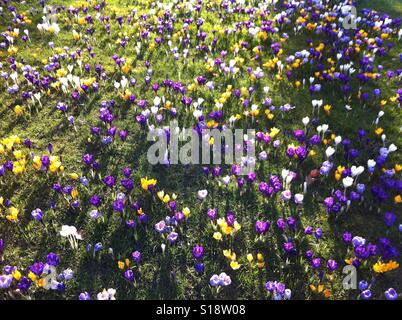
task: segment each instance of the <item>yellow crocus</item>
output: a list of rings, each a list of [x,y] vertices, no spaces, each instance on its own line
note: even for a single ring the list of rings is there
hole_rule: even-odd
[[[24,112],[23,106],[22,108],[20,105],[16,105],[14,109],[15,112],[17,116],[22,116]]]
[[[231,268],[234,270],[238,270],[241,266],[237,261],[232,261],[230,264]]]
[[[380,127],[379,127],[375,129],[375,133],[378,137],[379,136],[383,133],[384,130]]]
[[[396,269],[399,268],[399,264],[395,261],[391,260],[390,262],[384,263],[380,261],[376,263],[373,267],[373,270],[377,273],[385,273]]]
[[[10,207],[8,210],[8,214],[6,215],[6,219],[10,221],[14,222],[18,221],[18,217],[19,211],[18,209],[14,207]]]
[[[21,276],[21,272],[16,269],[17,270],[13,270],[12,273],[13,276],[15,280],[19,281],[20,280],[22,275]]]
[[[35,281],[37,278],[37,277],[32,271],[30,273],[29,271],[28,278],[31,279],[34,283]]]
[[[170,201],[170,197],[168,194],[163,197],[163,201],[164,203],[168,203]]]
[[[226,258],[230,258],[231,254],[231,249],[225,249],[227,250],[223,250],[223,254]]]
[[[157,193],[158,198],[162,201],[164,197],[164,190],[162,190],[158,192]]]
[[[187,207],[185,207],[182,211],[185,217],[186,217],[187,219],[190,214],[190,209]]]
[[[213,237],[215,240],[220,241],[222,240],[222,234],[219,232],[214,232]]]
[[[79,177],[77,173],[72,173],[70,176],[72,180],[78,180]]]
[[[72,199],[73,198],[77,198],[79,193],[78,194],[78,190],[77,189],[73,189],[71,192]]]

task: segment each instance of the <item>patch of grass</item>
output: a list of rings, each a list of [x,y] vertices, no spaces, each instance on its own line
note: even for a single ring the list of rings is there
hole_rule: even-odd
[[[340,153],[333,162],[347,166],[359,164],[377,156],[382,141],[374,135],[372,123],[381,109],[375,100],[364,104],[357,96],[359,86],[371,96],[374,88],[381,88],[381,98],[393,97],[400,82],[383,77],[377,83],[359,84],[357,80],[351,80],[351,96],[344,95],[338,82],[323,82],[321,93],[312,95],[308,90],[309,76],[314,74],[317,65],[304,65],[294,72],[292,81],[277,80],[264,68],[265,76],[257,83],[251,81],[245,68],[262,66],[251,49],[261,44],[263,62],[274,57],[270,47],[281,35],[271,35],[265,42],[252,39],[245,33],[220,36],[211,56],[216,59],[224,49],[231,56],[233,45],[248,38],[247,50],[240,50],[237,56],[244,59],[240,77],[233,79],[206,72],[204,53],[195,48],[204,44],[197,40],[195,27],[190,30],[190,59],[182,58],[183,46],[179,40],[183,27],[182,19],[189,18],[185,9],[178,9],[171,48],[165,43],[154,46],[142,39],[139,29],[125,24],[120,28],[116,20],[120,14],[125,18],[135,8],[139,14],[150,12],[151,3],[116,0],[109,2],[102,14],[110,17],[111,33],[107,34],[105,26],[95,19],[93,36],[86,40],[74,40],[72,30],[85,34],[87,28],[67,19],[72,16],[61,10],[57,17],[61,30],[57,36],[39,33],[36,26],[41,20],[42,13],[28,14],[31,5],[17,5],[19,11],[26,11],[32,22],[29,27],[31,42],[18,42],[17,62],[34,66],[41,75],[54,75],[43,68],[57,51],[48,44],[54,41],[54,48],[68,47],[62,66],[74,65],[73,74],[83,77],[95,76],[94,65],[100,62],[107,74],[106,80],[99,80],[100,90],[82,96],[78,103],[71,100],[70,93],[50,89],[50,95],[42,94],[41,105],[25,111],[21,118],[14,113],[15,104],[28,105],[22,99],[8,94],[6,81],[1,80],[0,138],[15,135],[32,140],[34,153],[43,154],[52,143],[53,154],[60,155],[66,169],[64,175],[54,176],[36,172],[31,168],[25,175],[1,180],[0,195],[20,209],[20,220],[16,225],[2,219],[0,223],[0,234],[7,244],[3,264],[17,266],[24,274],[34,261],[44,261],[48,252],[56,252],[60,257],[59,271],[70,267],[76,276],[67,284],[65,294],[35,288],[28,294],[37,299],[76,299],[79,293],[85,291],[95,294],[105,288],[116,288],[118,299],[198,299],[215,298],[208,284],[211,274],[226,271],[232,278],[233,284],[220,293],[219,298],[246,299],[265,299],[267,295],[264,285],[267,280],[280,280],[291,288],[295,299],[322,298],[311,292],[309,285],[318,281],[320,274],[312,269],[304,255],[309,248],[325,262],[329,259],[337,260],[340,267],[334,274],[325,276],[323,282],[331,290],[333,299],[354,298],[360,292],[343,290],[341,266],[353,255],[342,242],[343,231],[348,230],[373,242],[387,234],[395,244],[401,244],[397,229],[388,230],[383,223],[384,210],[397,210],[391,201],[378,205],[367,190],[366,201],[335,217],[329,217],[322,204],[323,199],[342,184],[331,177],[323,177],[308,189],[302,208],[282,202],[279,194],[265,199],[258,190],[258,182],[268,180],[271,174],[280,175],[283,168],[296,169],[299,175],[291,190],[293,194],[301,191],[305,176],[313,169],[318,169],[325,158],[325,145],[316,148],[317,155],[299,164],[285,155],[286,145],[296,142],[291,133],[302,126],[301,119],[308,114],[312,118],[311,99],[322,99],[333,107],[327,115],[322,109],[316,124],[328,123],[331,133],[354,140],[354,147],[359,149],[359,157],[350,163]],[[234,180],[228,188],[202,174],[202,166],[153,166],[148,163],[146,155],[150,143],[146,141],[146,132],[134,119],[143,110],[123,100],[113,84],[121,79],[121,74],[112,58],[114,54],[132,60],[130,78],[137,79],[137,85],[129,90],[138,98],[151,104],[156,94],[144,82],[146,71],[145,63],[149,60],[152,70],[151,83],[162,83],[166,78],[182,82],[187,88],[198,75],[204,75],[216,85],[212,94],[205,87],[197,87],[194,92],[187,91],[193,98],[204,97],[204,114],[215,110],[215,102],[230,84],[235,88],[254,86],[256,91],[250,97],[251,103],[261,104],[266,95],[263,88],[269,86],[269,96],[276,107],[274,119],[268,121],[261,106],[260,116],[253,119],[243,116],[236,127],[253,128],[266,132],[275,127],[282,129],[278,137],[283,142],[280,151],[264,147],[270,158],[257,166],[258,180],[241,195]],[[190,218],[179,227],[179,242],[162,253],[161,244],[168,242],[152,229],[154,224],[171,214],[156,197],[139,189],[141,177],[152,177],[158,180],[157,189],[177,196],[177,210],[191,209]],[[123,178],[122,168],[132,167],[135,186],[130,198],[139,201],[143,210],[149,217],[149,225],[130,229],[112,207],[117,191],[124,191],[119,184],[113,191],[102,184],[102,178],[112,174],[118,182]],[[123,143],[116,137],[111,145],[103,147],[100,139],[90,135],[91,127],[101,127],[103,137],[107,129],[99,119],[99,103],[112,99],[116,101],[113,126],[129,131],[128,139]],[[213,228],[206,214],[209,208],[217,208],[220,217],[233,210],[242,230],[234,237],[218,242],[212,238]],[[399,106],[389,103],[383,108],[387,114],[380,120],[388,139],[400,147],[402,119]],[[311,39],[315,47],[326,38],[307,31],[294,37],[291,25],[282,29],[291,36],[282,46],[285,57],[307,48],[307,40]],[[201,15],[205,19],[203,31],[208,33],[205,43],[210,45],[214,36],[212,32],[230,26],[238,20],[246,21],[250,18],[245,14],[235,14],[223,22],[212,11],[203,11]],[[135,269],[136,279],[134,284],[127,282],[116,262],[129,258],[134,250],[141,251],[143,263]],[[181,95],[161,88],[157,95],[166,95],[177,109],[179,122],[187,127],[195,125],[191,110],[187,112],[180,101]],[[62,224],[73,225],[84,231],[84,238],[75,251],[58,235]],[[358,1],[359,8],[368,7],[399,17],[402,11],[400,1]],[[374,293],[378,298],[391,285],[401,288],[401,271],[377,278]],[[51,189],[58,180],[63,186],[72,185],[78,190],[78,210]],[[385,70],[395,69],[402,47],[395,37],[389,41],[394,47],[389,54],[377,59]],[[202,244],[206,251],[204,261],[205,273],[195,273],[191,249],[196,244]],[[89,198],[97,193],[105,200],[99,208],[106,220],[102,223],[91,220]],[[242,114],[246,109],[232,93],[223,110],[226,123],[232,114]],[[298,231],[279,232],[275,225],[277,218],[297,217]],[[270,220],[273,225],[263,241],[256,239],[255,224],[258,219]],[[100,166],[98,173],[92,177],[91,172],[82,162],[82,154],[93,153]],[[229,248],[235,251],[242,266],[240,270],[232,271],[222,251]],[[245,256],[249,254],[263,253],[265,264],[260,270],[249,266]],[[86,74],[69,54],[81,48],[83,64],[91,62],[91,72]],[[287,259],[282,247],[288,237],[294,239],[298,254]],[[322,228],[324,236],[319,240],[301,235],[306,226]],[[60,100],[69,105],[67,115],[74,116],[76,130],[55,107]],[[32,220],[30,213],[35,207],[44,209],[46,227]],[[359,279],[371,280],[373,260],[359,268]],[[74,172],[91,180],[89,187],[82,187],[68,175]],[[371,142],[357,141],[357,129],[367,129]],[[196,199],[196,191],[207,188],[210,196],[202,203]],[[0,23],[0,29],[5,31],[12,18],[7,11]],[[288,103],[297,107],[287,115],[277,109]],[[327,58],[335,58],[330,50],[325,50],[322,62],[328,68]],[[101,242],[105,248],[93,257],[93,245]],[[293,81],[305,79],[304,87],[296,91]],[[176,61],[169,50],[177,46],[181,55]],[[401,162],[400,152],[391,155],[391,163]],[[139,55],[135,52],[138,41],[147,49]],[[222,165],[222,175],[230,174],[230,167]],[[76,1],[63,1],[63,6],[77,5]],[[119,43],[126,36],[129,44],[124,48]],[[168,125],[171,116],[167,113],[162,125]],[[95,56],[89,57],[87,46],[91,46]],[[136,219],[135,210],[129,210],[130,219]],[[9,298],[9,294],[0,290],[0,297]],[[60,1],[52,0],[47,4],[60,5]],[[352,113],[345,110],[346,103],[352,107]],[[1,55],[4,65],[8,65],[5,55]],[[360,56],[354,56],[356,69]],[[147,22],[154,26],[153,16]],[[371,178],[367,176],[363,182],[368,183]]]

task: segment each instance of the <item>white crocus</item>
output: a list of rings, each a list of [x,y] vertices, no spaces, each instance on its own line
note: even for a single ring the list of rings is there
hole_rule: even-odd
[[[345,189],[351,186],[352,186],[352,185],[354,181],[355,180],[351,177],[347,177],[342,180],[343,184],[343,185]]]
[[[322,106],[323,102],[323,100],[312,100],[312,104],[313,108],[318,108]]]
[[[326,150],[326,154],[327,158],[331,157],[335,152],[335,149],[333,147],[329,146]]]
[[[155,106],[159,106],[161,102],[161,98],[157,96],[156,96],[153,101],[154,105]]]
[[[375,161],[371,159],[370,158],[367,162],[368,169],[369,168],[374,168],[376,165],[376,161]]]
[[[34,97],[38,102],[41,107],[42,107],[42,104],[40,100],[41,98],[41,94],[42,93],[38,92],[33,95]]]
[[[123,89],[127,86],[128,82],[128,79],[127,78],[123,76],[120,82],[122,89]]]
[[[97,300],[116,300],[115,296],[116,292],[116,290],[112,288],[108,288],[110,289],[105,289],[97,294]]]
[[[357,166],[352,166],[351,169],[352,177],[354,177],[358,176],[363,173],[365,169],[364,168],[363,166],[355,167]]]
[[[390,153],[396,151],[398,148],[393,144],[391,144],[388,148],[388,152]]]
[[[298,194],[300,193],[294,195],[294,200],[296,204],[302,204],[304,199],[304,195],[302,194]]]
[[[195,111],[194,109],[193,115],[194,117],[198,119],[198,118],[202,116],[203,112],[202,114],[202,110],[196,109]]]
[[[334,140],[336,146],[342,141],[342,137],[340,136],[336,136]]]
[[[197,193],[197,195],[198,199],[203,200],[207,197],[208,193],[208,191],[204,189],[203,190],[199,190]]]
[[[289,175],[287,176],[285,181],[287,186],[292,182],[293,178],[293,176],[291,175]]]
[[[151,113],[155,115],[158,113],[159,109],[157,106],[153,106],[149,109],[151,109]]]
[[[76,240],[82,240],[82,236],[78,233],[76,227],[74,226],[63,225],[61,229],[60,234],[62,237],[66,237],[70,243],[70,244],[73,249],[77,249],[78,247],[78,241]]]
[[[18,73],[16,72],[14,72],[10,74],[10,77],[14,82],[15,83],[17,84],[18,82]]]
[[[282,169],[282,171],[281,175],[283,180],[285,180],[287,176],[288,176],[290,171],[286,169]]]
[[[378,125],[379,123],[380,118],[385,114],[384,111],[381,110],[378,114],[378,115],[375,121],[375,124]]]

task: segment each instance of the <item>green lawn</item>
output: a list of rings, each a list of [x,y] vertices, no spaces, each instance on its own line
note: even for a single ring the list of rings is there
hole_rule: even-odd
[[[83,78],[96,77],[95,64],[101,63],[108,77],[99,81],[99,91],[83,94],[78,102],[72,101],[70,89],[67,93],[51,88],[30,111],[26,102],[6,91],[11,81],[0,80],[0,139],[17,134],[23,142],[28,136],[33,143],[32,152],[39,155],[46,153],[50,142],[53,147],[53,154],[61,156],[65,172],[57,174],[36,172],[30,165],[26,173],[15,177],[11,172],[0,178],[0,195],[20,211],[18,223],[7,221],[4,207],[0,216],[0,239],[4,239],[6,248],[0,259],[0,267],[15,265],[26,276],[31,264],[38,261],[45,262],[48,252],[56,252],[60,259],[58,273],[69,267],[75,274],[63,293],[32,286],[27,293],[0,289],[0,298],[77,299],[80,292],[88,291],[93,297],[104,288],[116,288],[118,299],[204,299],[208,298],[267,299],[265,284],[268,280],[284,282],[291,290],[295,299],[321,299],[322,295],[313,293],[309,284],[319,284],[320,271],[324,272],[322,284],[331,291],[331,299],[356,299],[360,290],[345,291],[342,287],[342,268],[354,253],[342,242],[342,234],[347,230],[374,243],[387,235],[400,250],[402,238],[397,226],[401,222],[401,205],[394,203],[392,197],[379,206],[367,189],[365,200],[337,216],[328,216],[322,202],[335,188],[343,191],[342,182],[334,180],[334,172],[309,187],[302,206],[282,201],[279,193],[268,199],[258,191],[258,182],[269,180],[270,173],[281,177],[282,168],[291,169],[300,174],[291,188],[293,194],[302,192],[304,177],[314,169],[319,169],[325,158],[326,146],[322,143],[314,149],[318,153],[299,164],[286,156],[286,145],[298,142],[284,133],[303,128],[302,117],[312,117],[311,99],[322,99],[333,107],[328,115],[321,109],[317,124],[329,124],[330,133],[352,139],[361,156],[354,162],[346,161],[340,152],[334,157],[336,166],[366,165],[368,159],[376,157],[382,144],[381,138],[375,135],[373,123],[380,109],[386,112],[379,122],[386,135],[387,146],[392,142],[400,149],[390,155],[387,168],[401,162],[401,135],[402,119],[400,105],[389,100],[401,85],[400,79],[387,80],[385,71],[400,69],[401,44],[394,33],[387,42],[395,45],[388,55],[376,57],[374,66],[384,65],[381,79],[362,84],[361,91],[372,92],[375,87],[381,90],[381,98],[389,101],[385,107],[379,108],[379,101],[370,100],[366,105],[357,97],[360,84],[353,76],[350,98],[344,95],[339,82],[327,83],[323,80],[321,93],[310,95],[308,81],[318,66],[307,64],[295,71],[292,80],[288,82],[284,71],[281,80],[268,76],[271,72],[262,65],[274,56],[270,47],[285,32],[290,36],[282,45],[283,53],[280,59],[284,64],[286,57],[309,47],[305,41],[311,38],[315,47],[326,38],[306,30],[295,36],[292,27],[299,14],[292,15],[292,24],[283,27],[279,34],[269,35],[266,41],[253,39],[245,33],[221,36],[211,56],[214,60],[222,50],[228,51],[227,64],[232,57],[233,44],[248,40],[247,49],[238,54],[245,60],[240,75],[232,80],[218,72],[206,72],[204,54],[196,50],[196,25],[192,23],[190,59],[174,60],[166,41],[153,47],[141,39],[139,24],[141,13],[151,13],[150,1],[134,1],[110,0],[101,15],[110,15],[111,35],[107,35],[105,27],[95,19],[94,9],[88,10],[94,21],[94,34],[87,39],[74,40],[73,29],[85,34],[87,26],[74,25],[65,19],[72,16],[62,10],[58,16],[59,35],[41,34],[36,27],[41,21],[42,13],[28,14],[31,4],[16,4],[18,12],[26,12],[32,23],[27,27],[20,26],[20,34],[28,27],[31,42],[16,41],[18,52],[12,56],[21,64],[36,67],[41,76],[56,74],[43,69],[53,55],[66,46],[69,53],[81,47],[83,65],[90,62],[91,70],[88,75],[75,64],[73,73]],[[269,153],[268,161],[256,165],[257,180],[241,195],[234,179],[228,188],[202,174],[202,166],[151,166],[147,160],[146,130],[134,120],[141,110],[123,99],[114,87],[114,81],[120,81],[122,73],[111,57],[115,54],[131,60],[131,70],[126,78],[137,78],[137,85],[130,88],[132,94],[152,104],[155,94],[144,82],[147,60],[153,72],[150,83],[162,83],[166,78],[182,82],[188,88],[197,76],[204,75],[216,85],[213,93],[201,86],[187,92],[194,100],[204,97],[204,115],[216,110],[215,103],[230,84],[234,89],[254,87],[249,106],[244,108],[232,94],[224,106],[222,123],[229,123],[230,115],[241,114],[253,104],[260,104],[260,114],[254,119],[244,116],[235,126],[267,132],[274,127],[281,129],[277,137],[283,144],[277,151],[271,145],[261,147]],[[132,201],[137,200],[149,218],[148,225],[128,229],[123,218],[112,209],[114,198],[122,189],[119,183],[112,191],[100,180],[111,174],[120,182],[124,167],[131,167],[135,187],[130,196]],[[157,179],[156,190],[177,195],[177,211],[187,207],[191,210],[189,218],[178,226],[179,240],[174,246],[154,230],[154,225],[171,213],[157,197],[141,189],[140,179],[144,177]],[[248,18],[246,13],[230,14],[223,23],[216,12],[202,10],[200,15],[175,8],[177,19],[173,33],[183,30],[182,18],[206,19],[201,29],[208,34],[205,42],[209,47],[214,37],[212,30],[218,27],[223,29]],[[381,275],[375,274],[371,267],[380,259],[374,256],[362,264],[358,271],[358,280],[376,281],[372,286],[373,297],[384,299],[383,291],[392,286],[401,292],[402,288],[400,269]],[[101,139],[91,136],[91,127],[106,128],[99,118],[100,102],[112,99],[116,101],[113,126],[130,134],[124,143],[116,136],[112,144],[103,147]],[[242,228],[233,238],[224,235],[224,241],[215,241],[207,212],[208,208],[216,208],[222,218],[229,211],[233,211]],[[398,1],[358,1],[358,10],[369,8],[389,13],[394,18],[402,16],[402,3]],[[177,118],[182,126],[191,127],[196,124],[191,111],[186,111],[180,101],[181,95],[160,89],[157,95],[165,95],[177,108]],[[61,225],[75,225],[85,236],[74,251],[59,234]],[[136,279],[134,283],[127,281],[117,263],[131,257],[134,250],[141,251],[142,261],[138,266],[131,261]],[[55,182],[74,187],[78,192],[79,209],[51,188]],[[210,276],[227,272],[232,277],[232,284],[215,295],[209,284]],[[105,218],[103,222],[96,222],[88,216],[92,208],[88,200],[95,193],[105,199],[99,208]],[[191,252],[195,244],[203,245],[205,271],[199,275],[194,269],[195,260]],[[279,232],[276,227],[277,218],[297,217],[297,231]],[[255,221],[261,219],[271,221],[270,230],[264,240],[258,240],[255,230]],[[92,153],[100,165],[99,173],[92,177],[89,168],[83,164],[82,155]],[[304,255],[309,248],[323,261],[320,270],[313,270]],[[298,250],[295,256],[285,258],[283,247],[287,235],[293,239]],[[241,266],[240,270],[232,270],[227,258],[221,252],[226,249],[233,249]],[[135,7],[138,11],[133,25],[124,24],[120,30],[116,16],[127,16]],[[261,101],[268,96],[276,107],[272,121],[267,119]],[[261,67],[266,75],[256,83],[251,80],[246,70],[248,66],[254,69]],[[61,101],[69,106],[67,114],[75,117],[75,129],[55,106]],[[397,213],[397,223],[391,228],[385,227],[383,215],[387,210]],[[323,229],[323,238],[305,237],[302,230],[308,226]],[[3,4],[5,17],[0,20],[0,30],[4,32],[11,23],[11,15]],[[372,143],[365,145],[357,140],[357,129],[365,129]],[[327,259],[336,259],[339,269],[331,274],[324,271]],[[39,207],[44,211],[44,224],[34,221],[30,212]],[[370,186],[382,175],[379,169],[372,178],[365,173],[360,180]],[[0,56],[4,69],[10,72],[8,50],[2,50]],[[85,187],[70,177],[72,173],[89,178],[89,186]],[[94,256],[86,247],[101,242],[104,248]],[[45,3],[68,7],[79,2],[51,0]],[[204,202],[197,201],[197,190],[208,189],[209,195]],[[327,58],[337,59],[330,49],[325,49],[322,62],[328,68]],[[172,39],[172,48],[177,47],[182,54],[183,46],[178,35]],[[297,107],[286,115],[278,109],[288,103]],[[366,47],[352,57],[356,70]],[[261,60],[254,60],[253,47],[262,46]],[[265,264],[260,270],[256,265],[257,253],[263,254]],[[294,81],[307,79],[306,87],[295,90]],[[63,69],[76,62],[70,57],[60,63]],[[15,105],[24,106],[23,116],[16,116]],[[20,69],[21,90],[33,90],[25,84]],[[222,176],[230,174],[230,166],[222,165]],[[125,49],[118,43],[126,36],[129,40]],[[137,56],[136,43],[142,41],[143,50]],[[96,55],[91,59],[86,48],[89,44]],[[370,37],[379,33],[364,26]],[[246,254],[253,254],[254,260],[250,266]],[[309,124],[309,136],[313,134],[315,126]],[[9,159],[0,154],[0,165]],[[130,210],[130,219],[136,219],[136,212]],[[162,125],[168,125],[170,118],[167,114]],[[167,244],[165,252],[161,252],[161,243]],[[346,112],[345,104],[352,106],[352,111]],[[269,94],[264,93],[264,86],[270,86]],[[149,17],[149,24],[155,28],[155,22]],[[49,47],[49,42],[54,42],[54,49]],[[402,179],[400,171],[395,178]],[[156,35],[151,33],[152,44]],[[56,209],[49,208],[53,201]]]

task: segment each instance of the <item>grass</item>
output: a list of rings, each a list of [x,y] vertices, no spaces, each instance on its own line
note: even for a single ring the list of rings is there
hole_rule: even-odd
[[[130,76],[142,81],[145,74],[145,61],[150,61],[153,72],[151,84],[170,78],[190,85],[197,75],[205,74],[203,54],[193,52],[195,62],[174,61],[171,55],[166,55],[166,45],[147,50],[138,58],[135,51],[136,31],[126,26],[119,30],[115,17],[125,15],[133,9],[132,1],[109,1],[106,10],[111,19],[112,29],[109,37],[99,22],[95,22],[95,32],[90,44],[96,54],[91,63],[102,63],[109,76],[108,80],[102,82],[99,93],[86,95],[75,106],[67,94],[53,93],[42,98],[42,106],[17,118],[13,110],[16,104],[24,104],[21,100],[7,93],[5,82],[1,80],[0,138],[16,134],[22,138],[30,137],[36,154],[45,153],[50,142],[53,146],[54,154],[61,155],[67,173],[77,172],[90,178],[90,173],[81,162],[83,153],[93,153],[101,165],[100,176],[112,175],[122,179],[121,169],[129,165],[133,170],[133,179],[136,184],[131,198],[139,200],[150,219],[148,227],[138,227],[135,231],[127,229],[111,207],[113,194],[95,177],[88,188],[79,187],[80,210],[74,209],[52,191],[53,182],[78,184],[70,181],[67,174],[63,177],[47,176],[29,171],[26,175],[1,180],[0,195],[20,209],[20,220],[16,225],[2,218],[0,225],[0,236],[8,244],[0,265],[16,265],[23,274],[34,261],[45,261],[47,253],[56,252],[60,257],[59,271],[70,267],[75,273],[73,280],[67,283],[65,293],[35,289],[23,296],[13,291],[0,291],[2,298],[76,299],[79,293],[85,291],[95,294],[103,288],[116,288],[118,299],[202,299],[214,297],[208,283],[211,275],[225,270],[232,278],[233,284],[220,293],[219,298],[246,299],[263,299],[267,297],[264,285],[267,280],[280,280],[291,288],[296,299],[316,299],[321,297],[311,292],[309,284],[318,282],[318,274],[312,271],[302,253],[309,248],[314,248],[315,254],[325,261],[330,258],[337,260],[340,266],[338,271],[324,279],[323,283],[331,289],[333,299],[355,298],[359,290],[344,291],[341,284],[343,261],[350,257],[341,235],[346,229],[373,242],[386,234],[400,246],[401,237],[396,230],[388,231],[383,222],[383,210],[396,210],[392,204],[383,204],[379,213],[376,206],[355,206],[335,219],[327,216],[321,202],[339,183],[328,179],[311,188],[300,211],[293,206],[284,205],[279,196],[268,200],[262,198],[257,185],[242,196],[235,190],[226,190],[204,178],[200,166],[176,166],[166,169],[162,166],[150,166],[145,155],[150,143],[145,143],[146,133],[135,121],[136,110],[118,96],[112,82],[121,78],[111,58],[113,54],[134,58]],[[254,95],[255,102],[264,99],[262,88],[268,85],[275,106],[291,103],[297,108],[284,118],[278,112],[272,122],[260,117],[254,124],[248,119],[242,119],[241,128],[256,126],[258,130],[266,130],[275,126],[280,128],[284,146],[295,141],[282,133],[301,127],[301,117],[311,112],[311,97],[307,90],[296,90],[286,81],[276,81],[264,76]],[[357,128],[366,128],[372,137],[372,123],[380,109],[375,105],[363,106],[354,94],[348,101],[341,94],[341,87],[325,84],[319,97],[332,106],[331,115],[320,114],[320,123],[328,123],[334,133],[355,139]],[[178,208],[189,207],[192,214],[180,231],[180,242],[161,255],[161,236],[152,230],[154,225],[169,213],[160,203],[141,191],[139,181],[144,176],[157,178],[158,188],[178,195]],[[32,42],[25,44],[19,41],[17,59],[44,71],[42,60],[54,55],[47,42],[54,41],[55,47],[86,48],[84,41],[73,41],[72,29],[86,29],[63,22],[66,13],[61,12],[59,18],[61,30],[58,36],[42,35],[35,29],[43,14],[34,14],[29,29]],[[283,259],[284,235],[271,230],[263,243],[255,239],[254,223],[258,219],[269,219],[273,225],[278,217],[287,217],[291,214],[297,216],[299,233],[303,226],[322,227],[325,237],[318,242],[295,234],[299,256],[287,260]],[[89,143],[91,126],[102,126],[98,113],[100,102],[111,98],[117,102],[115,127],[129,131],[129,138],[124,144],[116,141],[105,149],[96,139]],[[216,207],[221,216],[231,209],[243,227],[234,240],[215,241],[206,214],[207,208]],[[399,107],[389,105],[381,122],[388,139],[400,148],[402,119]],[[270,174],[280,174],[282,169],[295,167],[283,153],[271,153],[270,160],[257,168],[259,180],[265,179]],[[117,261],[129,258],[134,250],[141,250],[144,263],[135,268],[136,280],[134,285],[126,281],[117,266]],[[75,252],[57,234],[62,224],[73,225],[86,233]],[[110,200],[100,207],[106,218],[106,223],[96,223],[89,218],[88,198],[95,192]],[[394,17],[401,16],[402,8],[398,1],[358,1],[358,8],[368,7],[388,13]],[[378,298],[389,285],[401,289],[402,273],[398,270],[377,278],[373,291]],[[200,275],[194,271],[191,249],[198,242],[206,249],[204,274]],[[307,47],[305,40],[313,35],[304,33],[300,38],[292,36],[283,46],[285,56]],[[390,55],[378,58],[385,70],[394,69],[402,48],[400,42],[394,41],[395,46]],[[213,111],[214,101],[231,81],[221,80],[212,98],[204,88],[195,93],[206,97],[206,111]],[[243,266],[239,271],[232,271],[221,250],[229,248],[234,250]],[[262,270],[247,267],[246,255],[251,252],[255,256],[259,251],[265,256],[265,266]],[[215,13],[202,11],[209,43],[212,29],[220,23]],[[55,107],[58,101],[64,101],[70,105],[68,113],[76,118],[76,131]],[[378,84],[384,97],[394,96],[398,83],[381,79]],[[321,151],[316,157],[303,162],[301,173],[320,167],[325,155]],[[375,155],[381,143],[374,138],[371,146],[362,146],[361,162]],[[137,97],[151,102],[155,94],[141,83],[132,91]],[[47,228],[32,220],[30,212],[37,207],[44,209]],[[239,38],[229,36],[218,41],[216,52],[229,49]],[[372,278],[371,262],[359,269],[359,280]],[[99,242],[105,247],[94,259],[85,247]],[[241,105],[231,98],[225,116],[242,111]],[[196,192],[206,187],[211,194],[201,205],[196,198]],[[251,85],[248,77],[241,77],[233,82],[235,88]],[[192,125],[191,115],[179,110],[179,122]],[[254,69],[257,65],[249,51],[239,53]],[[125,49],[114,42],[125,35],[132,37]],[[1,20],[0,29],[4,32],[10,21],[10,15],[6,12],[6,18]],[[315,71],[305,65],[297,76],[302,77]],[[139,12],[150,12],[149,4],[141,2],[138,6]],[[400,153],[394,153],[391,160],[394,164],[401,160]],[[265,52],[276,38],[270,38],[263,46]],[[28,11],[31,6],[18,4],[18,9]],[[345,111],[344,104],[353,106],[353,113]],[[50,206],[51,200],[56,202],[54,217]],[[374,84],[365,85],[366,92],[374,89]],[[185,10],[178,12],[179,19],[185,18]],[[315,46],[324,39],[317,37],[313,39]],[[76,1],[62,1],[66,8]],[[299,180],[292,191],[300,192]],[[352,91],[357,93],[357,82],[353,82]],[[180,96],[171,97],[178,105]],[[58,5],[59,1],[53,0],[46,3]],[[114,256],[108,253],[108,247],[113,248]],[[182,30],[179,22],[174,31]],[[84,60],[89,61],[88,54],[84,53]],[[259,44],[251,43],[249,48]]]

